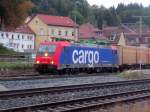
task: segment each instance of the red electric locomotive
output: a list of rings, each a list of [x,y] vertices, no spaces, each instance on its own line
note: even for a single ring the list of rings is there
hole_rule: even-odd
[[[61,50],[62,50],[64,46],[70,46],[70,42],[63,42],[59,41],[61,42],[45,42],[41,43],[39,49],[38,49],[36,58],[35,67],[36,71],[38,71],[40,73],[50,72],[54,72],[59,69],[60,65],[59,62],[59,58],[61,54]]]
[[[76,44],[78,43],[73,44],[69,42],[63,41],[59,41],[61,42],[47,42],[41,43],[37,53],[35,67],[36,71],[37,71],[40,73],[45,73],[49,72],[53,74],[58,73],[58,72],[62,74],[63,73],[68,73],[87,72],[91,73],[94,72],[98,72],[104,70],[109,70],[116,69],[118,65],[118,57],[116,48],[115,50],[109,46],[92,45],[84,44]]]

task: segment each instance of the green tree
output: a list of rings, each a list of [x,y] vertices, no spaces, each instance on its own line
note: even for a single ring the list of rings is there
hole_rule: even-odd
[[[32,6],[32,2],[31,4],[30,0],[0,0],[0,21],[1,21],[0,25],[0,29],[5,28],[3,27],[10,28],[15,28],[21,24],[22,24],[22,23],[27,16],[29,11],[30,11],[30,10]]]
[[[69,15],[73,20],[79,24],[82,24],[84,20],[84,17],[80,14],[81,13],[76,10],[72,10],[74,11],[71,11]]]

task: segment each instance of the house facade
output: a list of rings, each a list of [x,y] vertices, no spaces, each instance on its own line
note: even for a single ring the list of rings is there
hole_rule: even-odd
[[[58,16],[53,16],[41,14],[37,14],[37,15],[32,18],[32,19],[28,21],[28,25],[34,32],[36,36],[35,43],[36,48],[38,48],[38,47],[41,42],[48,41],[55,41],[57,39],[66,39],[74,41],[77,41],[78,39],[78,26],[73,20],[68,17]]]
[[[21,27],[17,29],[14,31],[9,32],[7,31],[0,31],[0,44],[1,44],[6,47],[10,49],[12,49],[17,52],[32,52],[34,49],[35,48],[34,43],[35,38],[34,33],[31,32],[30,29],[28,29],[27,25],[26,27],[22,26],[24,27]]]
[[[128,45],[135,46],[140,45],[149,46],[150,40],[150,30],[147,26],[143,26],[141,34],[140,35],[139,27],[138,25],[132,24],[121,24],[120,26],[112,27],[114,26],[109,26],[103,27],[102,32],[103,35],[107,38],[113,43],[115,43],[113,42],[117,43],[122,33],[123,33],[123,35],[125,39],[126,44]]]
[[[99,29],[95,27],[91,24],[89,23],[85,23],[87,24],[82,24],[79,28],[79,40],[93,39],[105,39],[102,34],[102,31]]]
[[[79,39],[77,39],[81,42],[88,43],[93,43],[97,42],[95,43],[100,42],[102,44],[103,43],[104,44],[108,43],[108,42],[107,38],[104,37],[102,33],[102,30],[101,30],[97,28],[93,25],[90,23],[84,23],[86,24],[82,24],[79,28]]]

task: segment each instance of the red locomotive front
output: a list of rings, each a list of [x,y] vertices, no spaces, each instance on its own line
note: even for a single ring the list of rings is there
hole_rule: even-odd
[[[59,65],[59,60],[62,48],[64,48],[62,47],[71,44],[68,42],[43,42],[45,43],[41,43],[37,52],[37,54],[35,62],[35,67],[36,71],[40,72],[38,73],[54,72],[59,69],[60,63]]]

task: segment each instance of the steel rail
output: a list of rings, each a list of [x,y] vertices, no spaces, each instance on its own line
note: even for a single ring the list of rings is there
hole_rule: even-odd
[[[47,93],[51,94],[60,93],[68,92],[79,91],[88,90],[98,88],[102,89],[103,88],[111,88],[113,87],[128,86],[140,84],[146,84],[150,83],[150,79],[145,79],[143,80],[139,80],[123,81],[114,82],[104,83],[98,83],[90,84],[74,85],[63,86],[55,87],[46,87],[40,88],[26,89],[16,90],[12,90],[0,91],[0,99],[3,99],[9,97],[18,97],[23,96],[42,94]]]
[[[32,105],[21,107],[17,107],[5,109],[0,110],[0,112],[10,112],[30,110],[48,110],[52,112],[78,112],[89,109],[100,107],[111,105],[116,103],[121,102],[119,103],[133,101],[146,98],[150,98],[150,89],[144,89],[146,90],[141,90],[129,92],[125,92],[114,94],[102,96],[92,97],[83,98],[72,100],[61,101],[50,103],[44,103],[36,105]]]
[[[33,73],[29,74],[21,74],[18,76],[0,76],[0,81],[9,81],[24,80],[33,80],[42,79],[46,79],[51,78],[49,79],[60,78],[67,78],[82,77],[86,77],[90,76],[88,77],[93,76],[103,76],[114,75],[114,73],[103,73],[95,74],[97,73],[93,74],[79,74],[73,75],[75,74],[70,74],[66,75],[68,74],[61,75],[57,74],[54,75],[50,74],[52,75],[48,74],[41,75],[37,73],[31,74]]]

